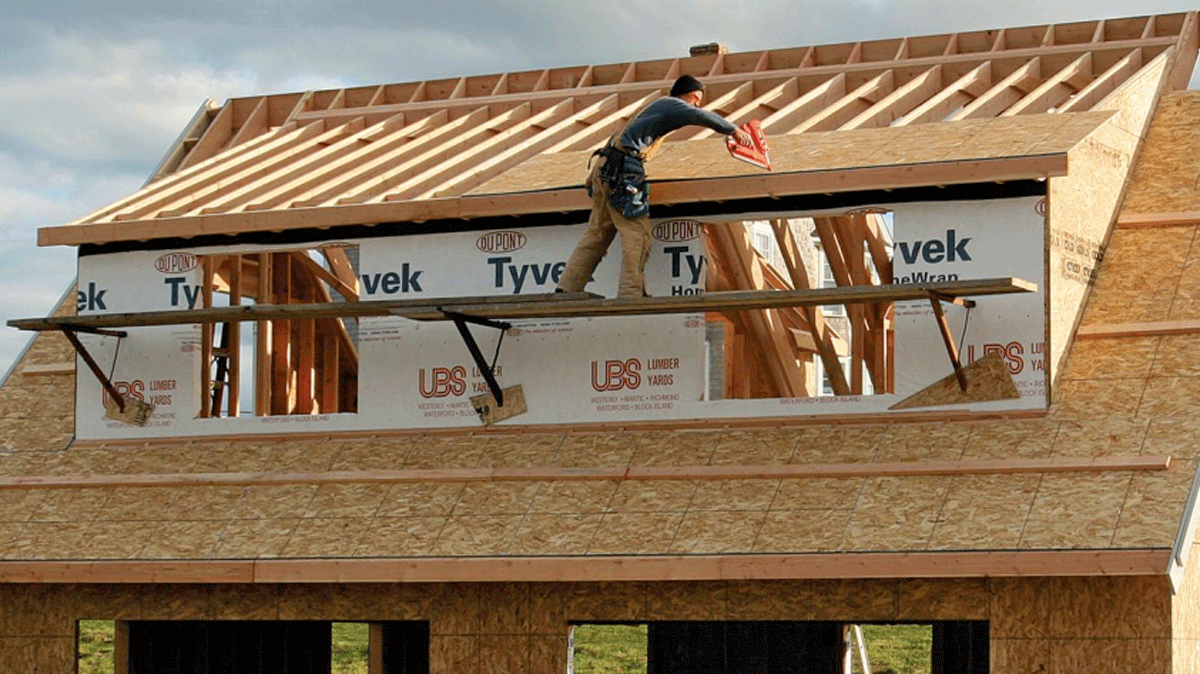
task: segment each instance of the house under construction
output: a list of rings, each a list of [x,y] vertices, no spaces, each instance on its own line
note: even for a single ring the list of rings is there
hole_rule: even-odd
[[[80,620],[115,620],[117,673],[328,671],[331,622],[369,623],[371,672],[567,672],[575,628],[596,623],[646,624],[648,672],[847,672],[847,634],[861,624],[931,624],[933,672],[1200,672],[1200,563],[1193,556],[1200,449],[1200,183],[1200,93],[1187,91],[1200,39],[1195,12],[738,53],[711,44],[683,57],[245,98],[203,106],[143,189],[74,222],[40,229],[39,245],[78,247],[78,279],[53,316],[8,321],[36,334],[0,388],[0,671],[76,672]],[[770,140],[771,171],[732,160],[718,135],[698,127],[675,132],[649,167],[654,240],[646,299],[614,300],[618,260],[602,264],[586,294],[551,294],[591,207],[582,185],[591,153],[683,73],[706,83],[706,105],[736,123],[758,120]]]

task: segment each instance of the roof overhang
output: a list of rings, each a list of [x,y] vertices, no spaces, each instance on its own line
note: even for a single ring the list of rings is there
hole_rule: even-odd
[[[347,226],[453,220],[463,221],[524,215],[585,213],[590,207],[590,199],[580,185],[531,191],[469,195],[436,199],[259,211],[247,211],[39,228],[37,243],[41,246],[96,244],[239,235],[307,229],[324,230]],[[798,195],[820,195],[901,190],[918,187],[981,184],[1043,179],[1066,175],[1068,166],[1066,150],[1035,155],[927,162],[912,164],[856,167],[701,179],[656,181],[652,187],[656,206],[709,203],[719,212],[721,204],[750,199],[776,199]]]
[[[0,563],[0,583],[339,583],[362,582],[412,583],[465,582],[548,582],[789,580],[1018,577],[1166,575],[1173,557],[1170,548],[1132,550],[1091,550],[926,552],[623,556],[583,557],[448,557],[369,559],[270,559],[215,561],[191,560],[135,561],[45,561]]]

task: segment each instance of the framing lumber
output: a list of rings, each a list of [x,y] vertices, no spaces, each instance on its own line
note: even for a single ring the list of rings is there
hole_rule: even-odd
[[[805,374],[797,363],[797,357],[787,338],[786,332],[780,329],[781,318],[775,310],[750,311],[747,318],[751,333],[761,353],[772,382],[772,397],[795,397],[808,394]],[[762,274],[757,265],[757,254],[749,239],[749,230],[743,223],[733,223],[711,229],[716,235],[713,239],[732,274],[731,280],[736,287],[758,290],[765,288]]]
[[[227,416],[234,417],[240,416],[241,335],[241,322],[230,322],[224,324],[224,330],[228,336],[228,343],[226,384],[228,412]],[[241,288],[241,273],[245,262],[242,254],[233,254],[231,258],[231,264],[230,279],[232,288]],[[229,299],[230,306],[240,306],[242,302],[242,296],[240,292],[230,292]]]
[[[225,105],[219,110],[190,151],[183,158],[178,167],[179,170],[185,169],[200,162],[214,155],[231,140],[234,134],[232,117],[233,105]]]
[[[255,416],[266,416],[270,410],[272,343],[270,336],[272,329],[271,320],[258,319],[256,324],[255,369]],[[257,293],[255,299],[256,305],[271,305],[272,284],[274,276],[272,254],[264,252],[257,255],[259,268]]]
[[[695,581],[712,580],[952,578],[1044,576],[1164,576],[1171,563],[1172,550],[1153,548],[1132,550],[991,551],[969,552],[866,552],[795,554],[617,556],[589,557],[441,557],[373,559],[306,559],[203,561],[76,561],[0,562],[0,583],[222,583],[348,583],[361,582],[420,583],[443,582],[540,582]]]
[[[762,129],[770,134],[791,132],[801,122],[846,95],[847,79],[845,73],[839,73],[823,83],[813,88],[761,120]]]
[[[990,85],[992,63],[988,61],[977,66],[909,112],[897,121],[895,125],[905,125],[938,121],[959,107],[968,103]]]
[[[948,117],[946,121],[952,121],[997,115],[1024,97],[1036,84],[1041,75],[1041,57],[1035,57],[1006,77],[996,83],[993,87],[957,112]]]
[[[522,143],[520,137],[502,142],[511,143],[511,147],[482,161],[475,160],[472,152],[461,156],[455,165],[469,165],[470,168],[427,189],[415,198],[427,198],[452,195],[475,187],[530,157],[540,153],[562,139],[571,137],[581,124],[590,125],[591,120],[616,110],[619,102],[615,96],[611,96],[578,110],[572,111],[572,106],[547,114],[546,119],[530,118],[522,132],[529,137]],[[490,148],[485,144],[472,151],[485,152]],[[546,120],[552,122],[540,129]],[[390,200],[397,195],[388,195]]]
[[[1075,58],[1084,53],[1102,54],[1111,52],[1124,53],[1137,48],[1152,50],[1156,54],[1178,44],[1179,36],[1173,34],[1159,37],[1111,41],[1102,43],[1076,43],[1042,47],[1001,48],[994,51],[878,60],[850,63],[846,62],[804,65],[792,68],[769,69],[764,67],[745,72],[728,72],[705,77],[707,86],[719,88],[740,85],[755,76],[779,79],[800,76],[830,77],[843,74],[869,79],[889,69],[898,68],[926,69],[935,65],[972,67],[1001,58],[1014,61],[1041,56]],[[562,97],[578,95],[583,88],[589,93],[608,94],[648,93],[653,89],[670,88],[672,78],[655,78],[639,80],[632,77],[623,82],[552,88],[543,91],[497,96],[473,96],[458,100],[436,99],[336,110],[317,110],[297,114],[294,120],[302,122],[317,119],[338,120],[370,112],[384,114],[447,108],[452,110],[455,105],[477,106],[529,101],[545,103],[558,100]],[[700,77],[704,73],[692,73]]]
[[[387,138],[382,138],[374,142],[373,148],[357,162],[343,170],[321,175],[321,180],[292,197],[291,208],[304,208],[336,203],[355,186],[368,181],[391,179],[401,171],[414,171],[436,161],[436,148],[430,147],[444,137],[453,135],[473,124],[484,123],[488,117],[487,108],[479,108],[455,120],[446,121],[448,113],[441,111],[434,116],[412,124]]]
[[[1076,339],[1082,339],[1137,337],[1174,335],[1183,334],[1200,334],[1200,320],[1193,319],[1132,323],[1089,325],[1081,326],[1076,333]]]
[[[839,129],[844,130],[891,125],[893,120],[902,117],[914,107],[937,93],[942,87],[942,65],[934,65],[903,85],[899,87],[853,119],[843,124]]]
[[[201,337],[200,408],[199,415],[204,418],[214,416],[211,404],[213,388],[212,369],[213,357],[214,323],[203,323],[201,327]],[[202,272],[201,305],[202,309],[212,310],[213,306],[213,290],[215,274],[215,270],[220,264],[222,256],[205,256],[201,263]]]
[[[848,395],[850,391],[834,341],[832,331],[826,323],[821,311],[815,307],[799,307],[806,319],[818,353],[835,395]],[[807,270],[797,256],[797,251],[792,232],[786,221],[774,220],[772,226],[776,242],[782,254],[793,288],[805,290],[814,288],[815,284],[811,281]]]
[[[211,207],[212,200],[262,180],[264,176],[286,169],[298,160],[302,161],[323,148],[322,142],[332,140],[341,135],[343,127],[335,127],[330,129],[323,124],[313,123],[297,132],[280,136],[285,142],[274,144],[253,161],[242,161],[235,172],[220,181],[207,181],[205,188],[195,190],[182,187],[143,207],[117,214],[112,218],[117,221],[140,219],[151,215],[155,217],[177,217],[188,213],[202,214]]]
[[[603,117],[596,120],[590,125],[559,141],[544,150],[546,154],[568,151],[589,149],[605,141],[619,129],[623,127],[632,116],[656,98],[659,92],[655,92],[644,97],[636,99]]]
[[[269,415],[284,415],[292,413],[294,409],[293,402],[289,396],[295,390],[294,381],[295,372],[294,367],[296,355],[288,346],[295,341],[292,332],[292,325],[293,317],[277,316],[270,322],[270,361],[268,369]],[[291,268],[292,256],[288,253],[271,253],[272,262],[271,303],[276,306],[288,306],[294,297],[293,288],[293,273]],[[260,388],[259,395],[264,393]]]
[[[318,280],[323,281],[335,290],[348,301],[354,302],[359,300],[359,296],[357,284],[357,279],[354,279],[355,286],[351,286],[344,278],[344,273],[336,274],[322,266],[310,257],[303,251],[298,251],[293,253],[295,261],[299,263],[306,273],[314,277],[314,282]],[[345,253],[341,252],[342,257],[345,258]],[[345,265],[350,264],[346,258]],[[329,250],[339,250],[334,247]],[[328,260],[328,253],[325,254]]]
[[[77,370],[75,361],[69,362],[26,365],[20,369],[20,374],[26,376],[56,375],[63,374],[74,374]]]
[[[869,239],[865,218],[860,214],[849,217],[827,218],[814,218],[814,223],[837,284],[841,286],[867,286],[874,284],[865,266],[864,247]],[[864,391],[862,369],[866,365],[877,391],[887,390],[887,359],[867,358],[868,345],[872,356],[885,354],[886,335],[882,334],[886,327],[883,317],[887,307],[878,306],[868,309],[850,305],[847,312],[850,328],[851,357],[850,392],[858,395]],[[877,240],[873,246],[868,246],[865,250],[880,250],[886,258],[886,251],[882,251],[882,242]],[[890,278],[890,274],[881,274],[880,278]],[[879,261],[874,261],[877,269],[881,266]]]
[[[790,129],[788,133],[802,133],[808,131],[834,130],[863,111],[863,108],[875,103],[879,98],[893,92],[895,75],[893,70],[886,70],[843,96],[835,102],[826,106],[801,123]]]
[[[74,245],[220,234],[230,235],[290,229],[302,221],[306,227],[331,227],[387,222],[413,222],[440,219],[469,219],[494,216],[587,211],[591,200],[575,186],[527,193],[475,195],[410,202],[357,203],[359,199],[336,199],[341,206],[278,209],[181,217],[160,217],[136,221],[110,222],[39,228],[38,245]],[[922,164],[834,169],[710,179],[684,180],[654,183],[655,202],[662,205],[722,201],[775,196],[897,189],[920,186],[963,184],[1063,176],[1068,168],[1066,152],[1044,155],[936,162]]]
[[[1185,212],[1157,213],[1120,215],[1115,226],[1122,229],[1155,228],[1185,226],[1194,226],[1200,224],[1200,211]]]
[[[342,296],[348,301],[354,301],[359,298],[360,290],[359,279],[344,249],[338,246],[323,246],[321,250],[329,266],[339,283],[330,285],[345,287],[350,294]]]
[[[256,161],[281,146],[305,141],[321,132],[324,126],[308,125],[297,130],[279,129],[222,153],[219,163],[216,158],[187,170],[179,170],[151,183],[143,190],[111,204],[81,219],[90,220],[115,216],[128,206],[145,201],[144,208],[150,210],[159,209],[183,192],[200,192],[205,188],[236,175],[247,165]]]
[[[581,211],[589,205],[575,187],[518,194],[464,196],[483,182],[532,156],[589,149],[618,127],[628,106],[663,93],[678,73],[706,76],[712,106],[736,118],[760,116],[769,134],[841,129],[847,130],[1000,115],[1086,112],[1121,94],[1124,84],[1167,58],[1170,62],[1170,85],[1178,86],[1195,60],[1198,39],[1196,12],[728,54],[468,76],[426,81],[231,99],[178,144],[179,168],[132,196],[66,226],[40,229],[41,245],[72,245],[249,232]],[[708,176],[655,185],[655,203],[718,203],[729,200],[1017,179],[997,169],[1003,164],[953,161],[905,165],[900,158],[894,166],[775,175],[766,181],[697,169]],[[678,131],[674,139],[708,138],[709,130]],[[1065,174],[1065,153],[1056,172],[1020,176],[1039,178]]]
[[[769,479],[814,479],[1068,473],[1097,473],[1119,471],[1162,471],[1171,468],[1172,458],[1168,455],[1119,455],[1106,457],[937,461],[776,465],[654,466],[416,469],[357,471],[299,472],[115,474],[0,476],[0,491],[153,487],[259,486],[361,484],[517,482],[662,481],[691,481]]]
[[[1037,291],[1037,285],[1024,279],[1007,277],[917,284],[895,284],[784,291],[732,291],[690,296],[607,299],[584,293],[565,296],[558,294],[514,295],[341,303],[302,304],[259,304],[196,310],[100,314],[77,316],[10,319],[6,324],[19,329],[38,331],[66,329],[190,324],[253,320],[277,320],[383,316],[394,315],[417,320],[448,320],[443,310],[484,318],[509,319],[591,316],[608,316],[706,312],[927,299],[930,290],[952,298]],[[273,288],[275,296],[288,297],[280,288]]]
[[[499,115],[493,116],[474,126],[466,125],[462,133],[449,133],[437,134],[436,139],[442,141],[410,160],[400,164],[389,164],[383,173],[336,200],[339,205],[379,202],[389,194],[416,189],[439,176],[438,168],[446,158],[456,156],[462,151],[494,137],[510,125],[529,118],[532,107],[525,103]],[[436,138],[433,133],[421,139],[427,145]],[[490,114],[485,108],[479,112],[484,115]]]
[[[1086,86],[1073,97],[1058,108],[1059,112],[1072,112],[1089,109],[1115,89],[1119,83],[1129,78],[1143,66],[1143,53],[1141,49],[1135,49],[1116,63]]]
[[[1008,116],[1043,112],[1047,107],[1054,109],[1073,94],[1092,80],[1092,54],[1085,53],[1064,68],[1047,79],[1022,99],[1004,111],[1000,116]]]

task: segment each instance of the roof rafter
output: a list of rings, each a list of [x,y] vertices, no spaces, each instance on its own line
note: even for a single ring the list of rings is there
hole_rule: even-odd
[[[1090,81],[1092,76],[1092,56],[1087,52],[1050,77],[1019,101],[1003,112],[1000,116],[1007,116],[1043,112],[1066,100]]]
[[[1041,57],[1031,60],[997,83],[990,89],[975,100],[947,118],[947,122],[996,115],[1024,97],[1033,84],[1040,78],[1041,68]]]
[[[464,133],[442,133],[420,140],[430,144],[435,140],[442,140],[411,160],[395,165],[390,165],[379,175],[366,183],[362,183],[338,200],[338,204],[356,204],[382,200],[386,194],[411,189],[420,184],[425,171],[433,170],[444,160],[495,135],[508,126],[528,118],[531,112],[529,104],[523,104],[507,112],[488,118],[474,127],[463,123]],[[476,117],[488,114],[486,110],[480,110]]]

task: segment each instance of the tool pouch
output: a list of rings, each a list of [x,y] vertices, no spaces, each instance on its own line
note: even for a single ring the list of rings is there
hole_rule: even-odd
[[[610,189],[609,203],[620,211],[627,219],[635,219],[647,215],[649,211],[649,190],[647,185],[642,161],[638,157],[623,153],[613,148],[607,148],[601,153],[605,158],[605,162],[601,169],[600,177]]]
[[[609,201],[611,205],[621,211],[627,219],[636,219],[647,215],[649,211],[648,192],[648,186],[643,176],[637,176],[633,174],[623,174],[611,187]]]

